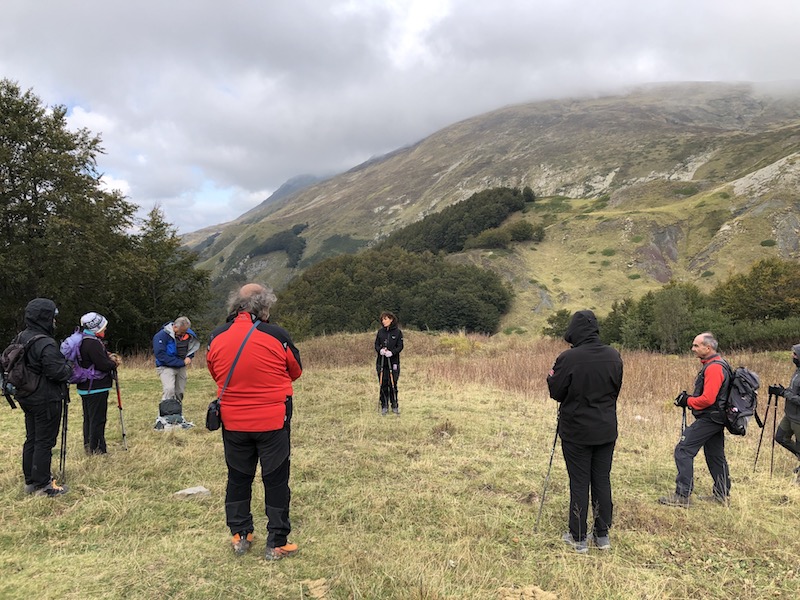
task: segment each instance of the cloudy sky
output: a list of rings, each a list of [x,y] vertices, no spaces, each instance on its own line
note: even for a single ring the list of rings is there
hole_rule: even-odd
[[[800,3],[795,0],[399,0],[141,0],[132,3],[106,0],[3,0],[0,21],[0,75],[35,93],[46,104],[68,106],[70,127],[85,127],[102,137],[106,153],[99,160],[107,185],[117,187],[145,213],[157,204],[181,233],[234,219],[269,196],[286,180],[299,174],[332,174],[351,168],[367,159],[417,141],[456,121],[507,105],[543,99],[614,92],[636,83],[668,81],[753,81],[800,80]]]

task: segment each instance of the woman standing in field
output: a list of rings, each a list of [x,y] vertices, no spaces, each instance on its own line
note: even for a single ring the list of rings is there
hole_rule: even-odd
[[[387,415],[390,404],[393,414],[399,414],[397,383],[400,373],[400,364],[399,355],[403,348],[403,335],[398,326],[397,318],[392,312],[384,311],[380,316],[381,327],[377,333],[374,346],[377,353],[376,368],[380,387],[379,398],[381,414]]]
[[[113,384],[112,373],[117,367],[120,361],[116,355],[108,353],[103,342],[108,322],[104,316],[95,312],[89,312],[81,317],[81,323],[83,339],[80,344],[79,365],[85,368],[95,367],[96,378],[77,382],[77,392],[81,398],[83,409],[83,424],[84,448],[87,454],[105,454],[107,450],[105,436],[109,392]]]
[[[618,351],[600,341],[597,321],[593,311],[585,310],[574,313],[564,338],[572,347],[559,355],[547,378],[550,396],[559,403],[558,435],[560,436],[570,484],[569,529],[563,536],[563,541],[579,553],[587,553],[589,540],[597,549],[610,550],[609,529],[612,523],[613,508],[610,475],[615,445],[618,433],[616,405],[623,378],[623,363]],[[591,531],[587,531],[590,491],[594,518]]]

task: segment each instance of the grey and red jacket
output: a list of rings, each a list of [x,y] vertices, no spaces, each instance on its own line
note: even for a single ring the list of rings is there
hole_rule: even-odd
[[[592,311],[576,311],[563,338],[573,346],[558,356],[547,378],[550,396],[560,403],[558,433],[563,441],[585,445],[602,445],[616,440],[618,433],[616,404],[623,380],[623,363],[618,351],[600,341],[597,321]]]
[[[695,418],[703,416],[712,416],[716,422],[723,422],[724,416],[722,412],[722,401],[727,395],[731,377],[731,367],[716,353],[701,361],[702,367],[696,378],[693,393],[688,399],[687,404]]]
[[[299,352],[293,343],[287,331],[280,327],[266,322],[261,322],[249,338],[239,358],[227,387],[221,399],[221,418],[225,429],[231,431],[259,432],[280,430],[283,426],[286,416],[286,400],[293,395],[292,382],[302,375],[302,367]],[[211,333],[208,352],[206,357],[208,370],[217,384],[217,394],[219,395],[243,341],[253,325],[255,319],[250,313],[241,312]]]

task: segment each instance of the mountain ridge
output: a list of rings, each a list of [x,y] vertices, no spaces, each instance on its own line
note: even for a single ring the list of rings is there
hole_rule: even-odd
[[[307,244],[302,266],[340,252],[352,252],[379,241],[398,228],[490,187],[531,187],[538,198],[534,209],[519,216],[547,226],[546,240],[540,244],[522,244],[507,252],[471,251],[450,259],[473,262],[501,272],[518,295],[507,321],[513,329],[541,319],[551,309],[588,307],[606,311],[614,299],[638,295],[675,278],[707,286],[765,256],[798,259],[797,235],[800,223],[800,94],[795,86],[762,89],[747,83],[678,83],[636,88],[624,95],[547,101],[505,107],[455,123],[410,146],[373,159],[346,172],[309,185],[263,207],[257,207],[209,235],[183,238],[201,253],[201,263],[217,280],[232,274],[265,280],[279,289],[300,270],[285,268],[285,253],[253,256],[247,252],[268,236],[301,223],[307,225],[302,234]],[[558,275],[552,265],[563,265]]]

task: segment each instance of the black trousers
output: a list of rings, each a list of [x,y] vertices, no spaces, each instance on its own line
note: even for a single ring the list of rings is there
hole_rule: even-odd
[[[688,496],[692,493],[694,484],[693,471],[693,460],[701,448],[704,452],[706,463],[713,480],[713,494],[718,497],[728,497],[731,486],[728,464],[724,453],[724,437],[725,425],[717,422],[709,416],[701,416],[685,429],[681,438],[674,451],[674,456],[677,469],[676,486],[676,493],[683,496]]]
[[[52,452],[59,433],[63,402],[59,400],[35,405],[27,405],[22,401],[18,402],[25,413],[26,439],[23,446],[22,459],[23,472],[26,485],[33,485],[37,488],[45,486],[52,480],[51,468]]]
[[[393,407],[398,407],[398,391],[397,384],[400,374],[400,369],[399,364],[391,365],[394,368],[390,371],[388,360],[384,362],[382,369],[378,369],[377,372],[380,388],[379,393],[379,400],[382,408],[388,408],[389,404]]]
[[[288,428],[266,432],[246,432],[226,431],[223,425],[223,441],[228,474],[225,503],[226,522],[232,534],[254,531],[253,515],[251,511],[252,487],[257,466],[260,461],[265,495],[265,512],[267,519],[267,547],[279,547],[285,545],[291,529],[289,510],[291,494],[289,486],[290,466],[290,438]]]
[[[598,536],[606,536],[612,524],[613,508],[610,477],[615,441],[600,445],[585,445],[562,441],[562,451],[568,472],[570,487],[569,530],[574,540],[581,541],[587,538],[587,520],[589,505],[590,491],[594,518],[592,531]]]
[[[109,390],[94,393],[81,396],[83,409],[83,432],[84,448],[88,454],[105,454],[107,450],[105,436],[105,431],[107,420],[108,400]]]

